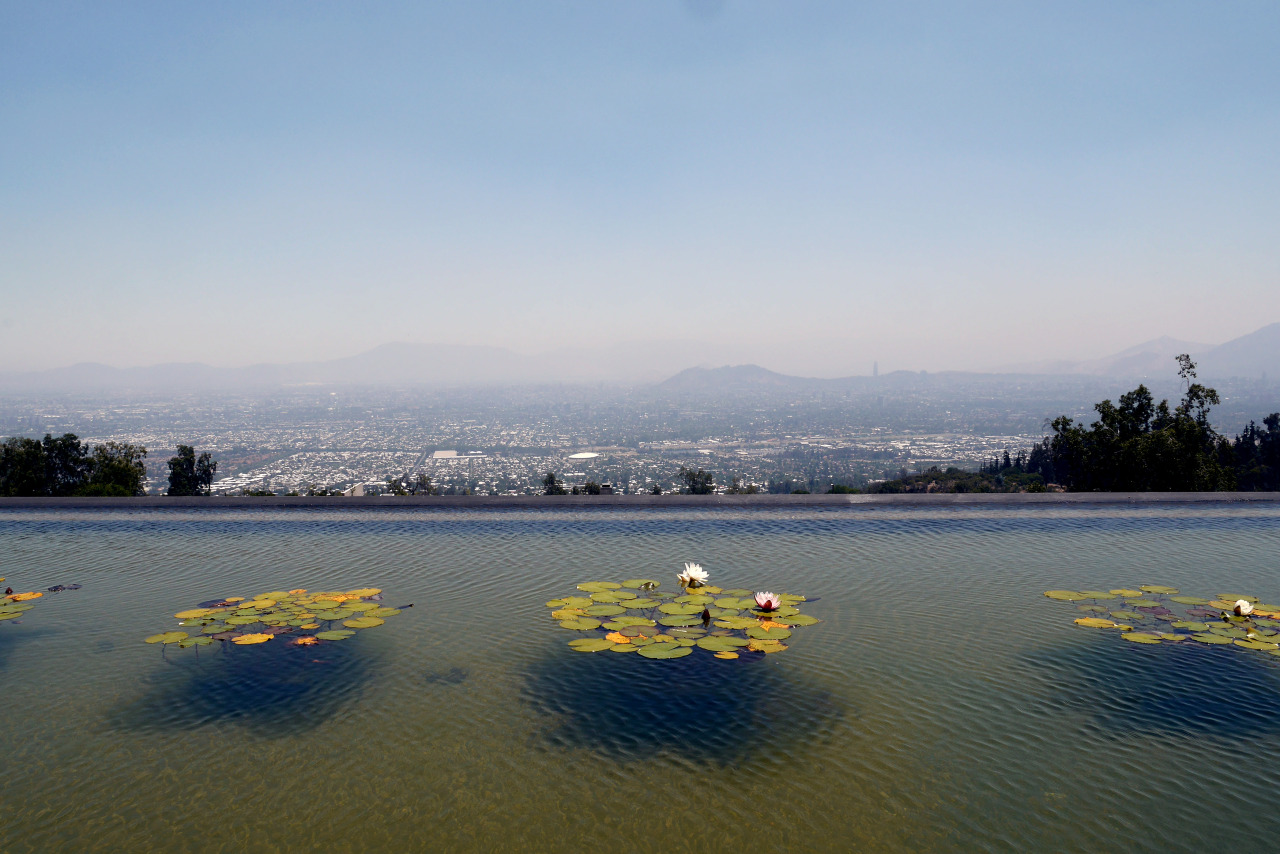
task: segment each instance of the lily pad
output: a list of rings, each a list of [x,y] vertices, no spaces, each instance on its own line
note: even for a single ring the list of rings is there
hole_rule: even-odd
[[[151,636],[144,639],[144,643],[153,644],[157,643],[164,644],[176,643],[189,637],[188,632],[176,631],[170,631]]]
[[[353,636],[355,632],[347,630],[330,630],[316,633],[315,637],[321,640],[328,641],[338,641],[347,639]]]
[[[668,616],[656,621],[661,625],[671,627],[684,627],[701,625],[701,618],[694,616]]]
[[[370,628],[383,625],[385,621],[381,618],[365,616],[344,620],[343,625],[348,628],[361,629]]]
[[[577,589],[586,592],[601,592],[619,589],[622,585],[613,582],[599,581],[582,583],[577,585]]]
[[[683,657],[692,653],[692,647],[680,646],[674,643],[653,643],[639,649],[639,654],[644,657],[652,659],[671,659]]]
[[[622,653],[635,652],[639,652],[639,647],[629,643],[625,644],[613,644],[608,651]]]
[[[263,633],[253,633],[240,635],[233,639],[232,643],[239,645],[251,645],[265,642],[272,639],[274,635]]]
[[[1216,645],[1230,645],[1234,643],[1233,639],[1220,635],[1209,633],[1198,633],[1190,636],[1192,640],[1207,644]]]
[[[789,629],[783,628],[764,628],[758,626],[747,630],[747,636],[754,639],[767,640],[776,640],[780,641],[791,637],[792,633]]]
[[[1193,621],[1175,621],[1171,623],[1171,627],[1185,629],[1195,632],[1203,632],[1208,631],[1210,627],[1208,623]]]
[[[559,624],[563,628],[580,631],[588,631],[601,627],[601,621],[591,618],[582,617],[577,619],[561,621]]]
[[[1210,600],[1194,596],[1178,595],[1171,597],[1171,601],[1176,602],[1181,604],[1197,606],[1202,605],[1207,605]]]
[[[1177,588],[1161,585],[1141,585],[1139,589],[1145,592],[1163,595],[1174,595],[1180,592]]]
[[[1127,641],[1144,644],[1157,644],[1161,643],[1161,639],[1159,635],[1155,633],[1135,632],[1128,632],[1121,635]]]
[[[713,624],[719,628],[735,630],[742,630],[751,628],[759,625],[759,620],[753,617],[729,617],[714,621]]]
[[[1267,650],[1280,649],[1280,644],[1263,641],[1243,639],[1237,639],[1232,642],[1237,646],[1257,650]]]
[[[626,609],[619,605],[603,604],[593,605],[583,610],[585,614],[593,616],[610,616],[624,614]]]
[[[705,606],[713,603],[716,601],[713,596],[701,594],[687,594],[675,598],[674,602],[678,603]]]
[[[385,607],[379,607],[365,612],[365,616],[371,616],[383,618],[397,615],[401,613],[401,610],[397,608]]]
[[[655,599],[641,599],[627,600],[621,603],[626,608],[630,610],[646,609],[656,607],[659,603]]]
[[[610,640],[603,638],[583,638],[569,641],[570,648],[580,652],[597,652],[606,650],[611,648],[616,645]]]
[[[659,612],[670,615],[687,615],[700,614],[705,609],[699,605],[676,603],[665,603],[657,607]]]
[[[1126,629],[1131,627],[1121,625],[1109,619],[1091,617],[1074,619],[1075,624],[1086,627],[1099,628],[1119,628]]]
[[[1099,600],[1108,600],[1117,598],[1117,595],[1113,593],[1102,591],[1085,590],[1079,592],[1084,596],[1090,599]]]
[[[1123,597],[1140,597],[1142,594],[1142,590],[1122,589],[1114,589],[1108,592]]]
[[[629,579],[621,582],[621,587],[626,588],[639,589],[648,587],[655,588],[659,586],[660,582],[652,579]]]
[[[188,648],[194,646],[199,646],[210,645],[214,642],[212,638],[200,636],[201,637],[192,637],[184,639],[178,642],[178,648]]]
[[[1052,599],[1062,601],[1080,601],[1090,598],[1083,593],[1075,591],[1059,590],[1051,590],[1044,593],[1045,596]]]

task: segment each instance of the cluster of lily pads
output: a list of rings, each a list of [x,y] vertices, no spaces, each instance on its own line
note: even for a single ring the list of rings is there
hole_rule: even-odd
[[[1057,590],[1046,591],[1045,596],[1058,601],[1074,602],[1085,615],[1073,620],[1082,627],[1117,630],[1126,641],[1143,644],[1177,643],[1188,641],[1211,645],[1239,647],[1280,656],[1280,606],[1260,603],[1256,597],[1239,594],[1220,594],[1214,598],[1181,594],[1177,588],[1160,585],[1143,585],[1136,589],[1092,590],[1077,591]]]
[[[382,626],[386,618],[400,614],[400,608],[382,606],[381,591],[375,587],[346,591],[309,592],[304,589],[268,592],[250,599],[235,597],[202,602],[197,607],[174,614],[183,629],[163,632],[145,638],[146,643],[185,648],[211,645],[216,641],[241,645],[253,645],[266,642],[283,635],[296,635],[287,641],[292,645],[303,646],[345,640],[360,630]]]
[[[673,659],[688,656],[698,648],[724,661],[738,658],[745,653],[771,654],[785,650],[794,628],[816,624],[818,619],[801,613],[798,606],[806,597],[792,594],[756,593],[746,589],[725,589],[705,584],[706,572],[691,563],[681,577],[680,591],[660,591],[658,580],[630,579],[620,582],[596,581],[577,584],[578,594],[546,602],[561,627],[583,635],[568,642],[574,651],[633,653],[652,659]]]
[[[28,601],[43,597],[43,592],[32,592],[14,593],[11,588],[7,588],[5,595],[0,600],[0,621],[15,619],[35,606]],[[0,582],[4,582],[5,578],[0,578]]]

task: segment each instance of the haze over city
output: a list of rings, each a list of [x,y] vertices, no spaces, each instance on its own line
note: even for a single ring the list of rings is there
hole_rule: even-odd
[[[277,5],[6,4],[0,10],[0,252],[5,298],[0,305],[0,370],[24,372],[91,362],[123,367],[194,361],[223,367],[325,360],[356,355],[388,342],[489,345],[528,355],[568,348],[623,351],[633,368],[657,353],[650,377],[696,365],[753,363],[796,376],[839,377],[881,370],[986,370],[1053,360],[1090,360],[1160,337],[1216,346],[1280,319],[1276,252],[1280,87],[1275,4],[878,5],[674,1],[653,3]]]

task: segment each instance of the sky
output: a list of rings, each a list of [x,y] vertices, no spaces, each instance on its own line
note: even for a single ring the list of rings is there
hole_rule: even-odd
[[[40,3],[0,1],[0,370],[33,370],[91,360],[124,367],[186,360],[226,366],[347,356],[389,341],[491,344],[533,354],[571,345],[644,351],[698,341],[724,360],[819,377],[910,369],[981,369],[1017,362],[1098,357],[1162,335],[1215,345],[1280,319],[1280,5],[1273,2],[888,3],[719,0],[583,0],[579,2]]]

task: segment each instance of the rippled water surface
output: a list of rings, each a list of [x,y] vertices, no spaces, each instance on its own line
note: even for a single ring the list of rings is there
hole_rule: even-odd
[[[1043,598],[1046,588],[1091,589],[1161,583],[1204,594],[1237,591],[1280,602],[1280,507],[1205,505],[918,509],[450,510],[0,510],[0,574],[21,590],[79,582],[83,589],[44,597],[23,619],[0,622],[0,851],[270,851],[1179,850],[1274,839],[1280,831],[1280,658],[1228,647],[1123,644],[1115,634],[1074,627],[1075,606]],[[790,650],[754,663],[573,653],[543,604],[583,580],[658,577],[669,587],[683,560],[701,560],[719,585],[806,593],[821,624],[796,631]],[[342,589],[381,586],[391,604],[416,604],[383,627],[301,654],[282,645],[163,652],[140,639],[172,626],[172,612],[206,599],[292,588]]]

